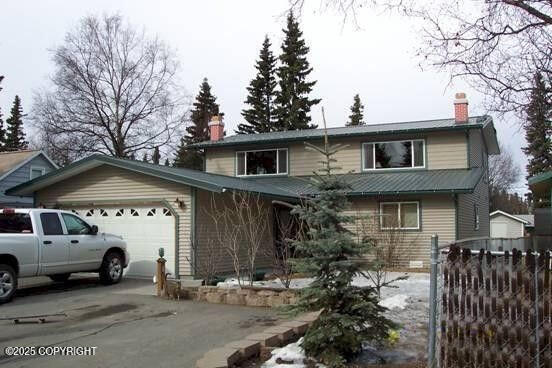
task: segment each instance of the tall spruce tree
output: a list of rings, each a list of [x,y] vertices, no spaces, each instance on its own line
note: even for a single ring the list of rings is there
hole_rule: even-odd
[[[204,141],[209,140],[210,136],[208,123],[213,115],[219,114],[219,106],[216,102],[216,98],[211,92],[211,88],[206,77],[200,86],[200,90],[193,105],[193,109],[191,112],[191,125],[185,129],[187,133],[181,141],[176,153],[173,165],[179,167],[194,169],[199,170],[203,170],[203,160],[202,153],[194,149],[188,148],[188,145]]]
[[[358,93],[354,96],[354,100],[353,104],[350,109],[351,113],[351,115],[349,115],[349,120],[346,124],[346,126],[354,126],[365,125],[364,118],[364,106],[361,101]]]
[[[16,94],[10,113],[10,117],[6,121],[7,128],[6,131],[5,145],[4,147],[6,151],[12,151],[23,150],[28,148],[28,143],[25,139],[25,134],[23,128],[23,109],[21,103],[21,99]]]
[[[531,95],[530,102],[526,110],[527,120],[525,124],[527,147],[522,148],[524,152],[528,155],[527,174],[527,178],[548,171],[552,170],[552,86],[547,86],[541,74],[537,73],[534,79],[534,86]],[[534,207],[540,207],[544,205],[548,202],[548,197],[542,198],[533,192],[532,201]]]
[[[1,109],[1,106],[0,109],[0,151],[2,151],[4,150],[5,140],[5,134],[3,117]],[[5,77],[0,75],[0,91],[2,91],[2,89],[1,84],[4,78]]]
[[[309,129],[316,128],[316,125],[310,124],[311,120],[310,112],[311,107],[319,103],[322,99],[312,99],[308,97],[317,81],[307,81],[312,70],[307,59],[307,55],[310,49],[306,45],[298,22],[291,11],[287,18],[287,27],[283,30],[285,37],[281,48],[283,53],[279,56],[280,65],[277,70],[277,75],[279,79],[279,89],[276,93],[275,102],[275,120],[276,130],[290,130]]]
[[[153,152],[152,155],[152,163],[157,164],[161,163],[160,162],[161,157],[160,154],[159,147],[155,147]]]
[[[345,366],[345,362],[360,352],[364,341],[376,342],[385,339],[394,324],[381,314],[386,310],[378,304],[377,291],[372,287],[360,287],[352,285],[353,278],[361,273],[361,266],[358,260],[363,258],[373,246],[366,242],[356,242],[344,225],[353,223],[353,218],[343,213],[349,208],[346,193],[351,188],[341,177],[333,174],[336,169],[334,155],[343,147],[339,145],[329,145],[327,134],[322,148],[307,143],[307,149],[320,153],[322,157],[322,167],[312,179],[312,186],[321,194],[307,200],[304,205],[295,207],[292,211],[305,223],[308,229],[306,237],[294,243],[301,257],[294,262],[297,271],[315,279],[310,285],[300,291],[298,302],[289,308],[294,312],[321,311],[320,316],[307,331],[302,344],[307,355],[315,358],[332,368]]]
[[[527,167],[527,177],[533,176],[543,172],[552,170],[552,91],[551,86],[547,86],[539,72],[534,79],[534,87],[531,93],[531,97],[530,102],[526,111],[525,136],[528,146],[521,149],[529,156]]]
[[[249,108],[242,110],[242,115],[247,123],[239,124],[236,133],[241,134],[248,134],[270,132],[275,130],[274,123],[274,103],[275,89],[277,84],[275,76],[276,59],[271,50],[271,42],[266,35],[260,52],[259,59],[256,63],[257,74],[248,87],[248,95],[245,102]]]

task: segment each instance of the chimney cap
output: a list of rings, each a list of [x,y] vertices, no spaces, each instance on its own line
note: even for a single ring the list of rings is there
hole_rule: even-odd
[[[455,93],[455,98],[454,103],[457,104],[468,104],[468,99],[467,101],[466,93],[461,92],[459,93]]]
[[[216,114],[212,116],[209,123],[208,122],[208,126],[217,125],[223,125],[224,127],[224,124],[222,120],[222,115],[220,114]]]

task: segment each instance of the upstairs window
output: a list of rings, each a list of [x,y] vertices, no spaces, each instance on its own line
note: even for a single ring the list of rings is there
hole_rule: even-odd
[[[365,143],[362,145],[363,163],[363,170],[394,169],[421,168],[425,167],[425,140],[405,140],[403,141],[393,141],[383,142]]]
[[[287,174],[288,170],[287,166],[288,154],[288,149],[274,149],[270,150],[261,150],[236,152],[236,172],[237,176],[275,175],[282,174]]]
[[[41,167],[39,167],[31,166],[30,171],[30,180],[32,180],[45,174],[46,169]]]

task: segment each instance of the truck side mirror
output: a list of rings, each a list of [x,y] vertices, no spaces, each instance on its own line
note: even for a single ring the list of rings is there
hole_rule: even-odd
[[[91,229],[92,235],[96,235],[97,234],[99,230],[97,225],[92,225]]]

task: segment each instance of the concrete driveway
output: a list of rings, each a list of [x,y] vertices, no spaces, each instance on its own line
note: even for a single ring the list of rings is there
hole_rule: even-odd
[[[153,285],[148,281],[126,279],[118,285],[106,286],[100,285],[96,277],[77,277],[64,284],[38,283],[20,290],[13,302],[0,306],[0,318],[55,313],[65,313],[67,317],[51,317],[44,323],[32,322],[17,324],[10,320],[0,321],[0,367],[130,367],[134,368],[194,367],[195,363],[206,351],[263,330],[275,324],[277,320],[275,312],[268,309],[219,305],[186,301],[172,301],[152,296]],[[4,354],[5,348],[13,346],[31,346],[96,347],[95,356],[8,357]]]

